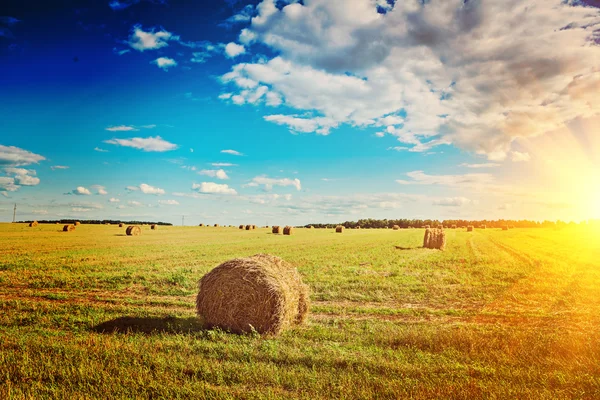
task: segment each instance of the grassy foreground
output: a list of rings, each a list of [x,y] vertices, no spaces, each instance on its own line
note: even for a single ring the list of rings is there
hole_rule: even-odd
[[[155,232],[144,226],[141,237],[125,237],[123,227],[80,225],[75,232],[62,233],[59,225],[41,225],[33,229],[24,225],[0,224],[0,399],[43,398],[390,398],[475,398],[600,399],[600,233],[581,228],[558,230],[543,229],[487,230],[447,230],[447,251],[421,249],[423,230],[353,230],[338,234],[326,229],[299,229],[290,237],[270,234],[266,229],[245,232],[234,228],[161,227]],[[259,253],[275,254],[296,265],[311,290],[312,310],[306,325],[277,337],[243,336],[202,329],[195,315],[194,303],[198,278],[223,261]]]

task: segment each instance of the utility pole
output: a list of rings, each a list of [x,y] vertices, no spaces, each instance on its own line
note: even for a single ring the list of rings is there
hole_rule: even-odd
[[[182,226],[184,226],[184,217],[186,216],[182,215]]]
[[[14,206],[13,217],[13,221],[11,222],[15,223],[16,221],[16,211],[17,207],[16,202]]]

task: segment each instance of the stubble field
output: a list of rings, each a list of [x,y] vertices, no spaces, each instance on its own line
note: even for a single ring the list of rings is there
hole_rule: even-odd
[[[444,252],[420,248],[424,230],[348,230],[339,235],[330,229],[296,229],[293,236],[272,235],[269,230],[242,231],[235,228],[191,227],[144,227],[140,237],[126,237],[124,227],[81,225],[73,232],[61,232],[62,225],[40,225],[32,229],[23,224],[0,224],[0,399],[41,398],[455,398],[600,399],[600,234],[588,228],[488,230],[447,230],[447,247]],[[275,254],[296,266],[311,290],[312,307],[307,324],[276,337],[231,334],[216,330],[204,330],[194,313],[197,282],[207,272],[225,260],[259,253]]]

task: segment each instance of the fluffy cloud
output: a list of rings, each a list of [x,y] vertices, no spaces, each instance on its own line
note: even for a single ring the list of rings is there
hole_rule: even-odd
[[[99,195],[107,195],[108,193],[105,188],[104,186],[98,185],[94,185],[90,187],[96,190],[96,193]]]
[[[40,179],[36,177],[34,177],[27,175],[17,175],[15,178],[15,183],[22,186],[35,186],[39,184],[40,183]]]
[[[79,186],[71,192],[72,194],[79,195],[91,195],[91,194],[90,190],[84,187],[80,186]]]
[[[234,58],[240,55],[245,53],[246,51],[244,46],[231,42],[225,46],[225,53],[228,58]]]
[[[153,64],[157,65],[157,66],[167,72],[169,68],[177,66],[178,64],[175,60],[167,57],[160,57],[150,62]]]
[[[461,206],[473,204],[473,201],[469,199],[462,197],[447,197],[449,198],[445,198],[434,200],[432,204],[435,205],[440,206],[459,207]]]
[[[179,205],[179,202],[171,199],[172,200],[159,200],[159,202],[158,203],[162,205]]]
[[[197,191],[201,193],[214,194],[237,195],[237,191],[225,184],[219,184],[212,182],[203,182],[199,184],[193,184],[192,189]]]
[[[141,25],[135,25],[133,28],[128,40],[128,43],[130,47],[141,52],[148,50],[154,50],[168,46],[168,41],[175,40],[179,40],[179,37],[163,29],[156,32],[154,28],[149,31],[144,31]]]
[[[600,103],[594,100],[600,86],[600,71],[597,67],[600,50],[594,43],[600,41],[597,27],[600,22],[600,12],[579,1],[547,0],[502,0],[474,1],[454,0],[431,2],[408,0],[391,4],[385,1],[361,0],[336,1],[316,0],[276,5],[276,0],[263,0],[256,8],[250,27],[240,32],[239,41],[247,45],[258,43],[268,46],[278,55],[267,61],[236,65],[221,80],[232,87],[230,100],[238,104],[252,103],[248,99],[261,95],[256,103],[265,102],[269,95],[278,97],[288,106],[301,112],[303,116],[276,114],[267,120],[288,126],[293,130],[325,133],[342,124],[357,126],[385,126],[387,132],[406,145],[431,147],[450,143],[467,150],[486,155],[493,160],[505,159],[515,138],[545,134],[578,117],[588,117],[600,114]]]
[[[197,172],[199,175],[203,175],[211,177],[215,177],[219,179],[224,180],[229,179],[228,175],[226,173],[223,169],[219,169],[217,170],[201,170]]]
[[[273,186],[294,186],[299,192],[301,189],[301,183],[299,179],[282,178],[280,179],[270,178],[266,176],[257,176],[248,184],[245,186],[258,186],[262,185],[268,191],[272,190]]]
[[[163,152],[168,151],[175,150],[178,146],[163,139],[159,136],[154,137],[140,138],[138,137],[126,139],[112,139],[104,141],[104,143],[118,145],[125,147],[130,147],[142,150],[148,152]]]
[[[221,153],[233,155],[239,156],[243,156],[243,153],[239,152],[238,151],[229,149],[230,150],[221,150]]]
[[[15,178],[11,177],[4,177],[0,176],[0,192],[2,192],[2,194],[6,196],[6,192],[13,192],[19,189],[19,186],[15,184]]]
[[[12,167],[24,166],[33,164],[37,164],[41,161],[45,160],[45,157],[14,146],[8,146],[0,145],[0,166]]]
[[[145,194],[160,195],[162,195],[166,193],[163,189],[155,187],[152,186],[144,183],[142,183],[139,187],[140,191]]]
[[[105,129],[105,130],[113,132],[120,131],[135,131],[139,130],[137,128],[133,126],[123,125],[120,125],[116,126],[110,126],[106,128]]]
[[[132,200],[127,202],[131,206],[137,207],[142,206],[142,203],[137,201]]]
[[[486,185],[491,183],[495,180],[491,174],[483,173],[476,173],[460,175],[430,175],[426,174],[422,171],[413,171],[405,174],[413,180],[397,180],[396,182],[403,185],[417,184],[418,185],[434,185],[457,186],[473,186]]]
[[[116,203],[120,202],[120,199],[116,198],[111,198],[110,197],[109,202],[114,203]]]

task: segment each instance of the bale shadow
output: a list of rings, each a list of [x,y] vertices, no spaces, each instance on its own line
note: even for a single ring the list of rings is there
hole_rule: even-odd
[[[168,334],[177,334],[198,332],[204,330],[204,326],[198,318],[194,317],[185,318],[169,317],[121,317],[104,322],[95,326],[90,330],[103,334],[126,333],[141,333],[146,335],[167,333]]]
[[[128,236],[125,234],[115,234],[114,236],[122,237],[123,236]]]
[[[401,250],[414,250],[424,248],[422,247],[406,247],[398,246],[394,246],[396,249]]]

